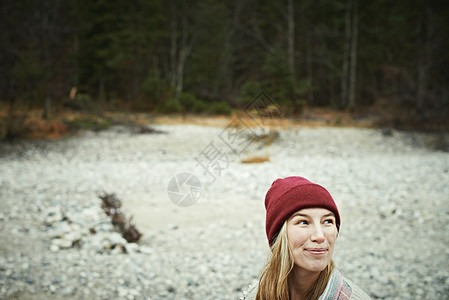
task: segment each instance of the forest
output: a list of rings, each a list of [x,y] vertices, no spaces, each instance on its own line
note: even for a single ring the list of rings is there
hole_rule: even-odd
[[[299,115],[304,107],[327,107],[338,110],[355,111],[368,107],[407,114],[413,122],[447,123],[449,112],[449,6],[447,1],[435,0],[360,1],[356,0],[309,0],[293,1],[239,0],[229,1],[207,0],[202,1],[184,0],[136,0],[131,2],[119,0],[23,0],[1,2],[0,101],[6,106],[44,109],[44,116],[50,111],[62,107],[83,108],[98,105],[106,109],[167,113],[193,113],[226,114],[243,107],[260,91],[265,91],[291,115]]]

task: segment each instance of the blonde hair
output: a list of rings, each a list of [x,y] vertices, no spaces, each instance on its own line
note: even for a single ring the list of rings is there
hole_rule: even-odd
[[[259,285],[256,297],[256,300],[283,300],[290,299],[288,280],[294,265],[294,258],[289,248],[287,232],[287,222],[285,222],[281,228],[271,247],[271,252],[267,261],[267,262],[261,271]],[[315,300],[323,293],[329,279],[335,267],[333,261],[331,260],[324,270],[320,274],[314,285],[312,285],[306,293],[306,299]]]

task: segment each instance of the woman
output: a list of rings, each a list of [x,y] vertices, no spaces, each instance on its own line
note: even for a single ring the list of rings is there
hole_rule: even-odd
[[[271,300],[278,299],[286,300],[290,299],[294,300],[337,299],[371,299],[365,292],[341,275],[334,265],[332,258],[335,243],[340,227],[340,216],[334,200],[325,188],[311,182],[304,178],[295,176],[275,180],[266,195],[265,201],[266,213],[266,232],[271,251],[270,258],[261,272],[260,280],[258,285],[250,289],[243,299]]]

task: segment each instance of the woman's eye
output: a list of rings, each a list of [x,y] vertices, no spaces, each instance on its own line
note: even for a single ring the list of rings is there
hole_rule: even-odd
[[[309,223],[305,220],[300,220],[296,222],[298,223],[296,224],[301,225],[306,225]]]
[[[328,219],[323,222],[326,224],[334,224],[334,220],[332,219]]]

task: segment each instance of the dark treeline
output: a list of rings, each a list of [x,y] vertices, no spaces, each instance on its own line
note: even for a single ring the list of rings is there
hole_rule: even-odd
[[[447,111],[449,104],[449,6],[446,1],[414,0],[377,1],[335,0],[270,1],[242,0],[229,1],[213,0],[198,1],[184,0],[137,0],[133,1],[107,0],[8,0],[1,3],[0,99],[4,101],[22,101],[33,107],[54,107],[69,101],[69,93],[76,88],[77,94],[73,101],[96,102],[142,110],[163,112],[174,111],[193,111],[226,112],[231,107],[242,107],[263,89],[290,112],[298,112],[303,105],[316,106],[327,106],[339,109],[353,109],[379,103],[417,110]]]

